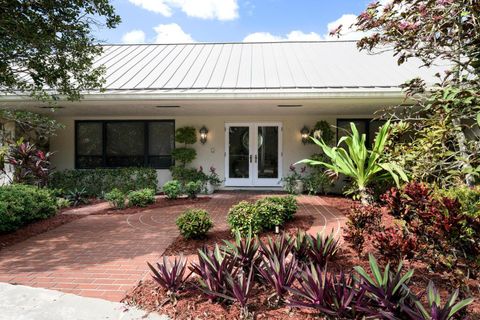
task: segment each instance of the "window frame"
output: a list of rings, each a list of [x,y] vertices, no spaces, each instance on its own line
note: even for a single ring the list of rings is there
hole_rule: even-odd
[[[345,122],[364,122],[365,124],[366,144],[367,148],[370,148],[372,144],[371,143],[369,138],[370,134],[370,126],[372,121],[382,121],[386,122],[385,120],[381,120],[372,118],[337,118],[336,121],[336,137],[337,145],[340,138],[339,132],[339,121]]]
[[[143,123],[144,129],[144,153],[143,151],[144,162],[142,167],[148,167],[156,169],[168,169],[175,164],[171,154],[166,156],[170,156],[170,166],[151,166],[149,163],[149,123],[169,123],[173,124],[173,138],[175,139],[176,124],[174,119],[162,119],[158,120],[141,119],[137,120],[75,120],[74,139],[75,156],[74,154],[75,169],[94,169],[92,168],[82,168],[79,166],[78,159],[80,155],[78,153],[78,145],[79,125],[83,123],[100,123],[103,137],[102,138],[102,165],[95,168],[103,168],[110,169],[119,168],[119,167],[107,165],[107,124],[110,123],[132,122]],[[174,142],[174,148],[175,146],[175,140]]]

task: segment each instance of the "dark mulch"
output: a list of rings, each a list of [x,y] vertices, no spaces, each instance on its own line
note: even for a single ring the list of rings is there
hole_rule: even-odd
[[[23,241],[29,238],[40,234],[56,228],[60,226],[73,221],[85,217],[78,215],[68,215],[60,213],[54,216],[44,220],[34,222],[19,229],[15,231],[10,233],[0,234],[0,250],[4,248]]]
[[[197,254],[198,250],[204,246],[212,248],[217,244],[224,244],[223,240],[233,241],[234,237],[230,230],[215,230],[208,233],[206,238],[197,240],[188,240],[180,236],[173,241],[165,251],[163,255],[170,256],[183,254],[188,255]],[[283,231],[289,234],[293,234],[299,230],[307,230],[313,225],[314,217],[310,215],[305,215],[303,216],[295,216],[292,220],[285,224]],[[261,233],[260,239],[265,240],[270,236],[275,236],[274,232]]]
[[[92,215],[129,215],[139,213],[146,210],[162,208],[175,206],[188,205],[207,202],[211,200],[211,197],[202,196],[195,199],[181,198],[176,199],[172,200],[164,198],[157,198],[155,203],[150,205],[146,207],[129,207],[120,210],[118,209],[109,208],[92,213]]]
[[[138,306],[143,309],[150,311],[156,311],[170,315],[173,319],[239,319],[239,310],[237,306],[213,303],[204,297],[194,285],[195,279],[190,279],[186,289],[179,298],[178,304],[174,307],[169,303],[162,304],[166,299],[166,292],[150,280],[138,284],[127,296],[123,301],[129,304]],[[266,299],[272,293],[270,290],[256,286],[250,301],[250,310],[254,312],[256,319],[319,319],[315,313],[306,309],[299,310],[295,309],[291,310],[285,306],[277,307],[271,307]],[[416,268],[410,287],[414,293],[422,292],[430,280],[434,281],[441,294],[444,303],[448,294],[458,285],[452,282],[451,277],[446,273],[431,272],[426,264],[421,262],[405,262],[405,269]],[[208,239],[189,242],[179,238],[166,250],[165,255],[175,255],[181,252],[188,254],[196,253],[196,249],[206,244],[210,247],[224,239],[233,239],[229,231],[223,231],[216,234],[210,234]],[[329,263],[329,270],[350,272],[354,266],[361,266],[368,270],[368,260],[365,254],[360,259],[355,252],[344,243],[337,259]],[[467,281],[468,288],[475,299],[473,304],[469,306],[467,319],[480,319],[480,282],[477,278]],[[339,197],[323,197],[329,205],[334,206],[345,214],[354,202],[351,200]],[[291,221],[298,224],[291,228],[286,228],[289,233],[295,232],[297,227],[307,231],[312,224],[302,223]],[[365,248],[365,252],[376,252],[370,242]],[[386,224],[392,223],[391,219],[385,219]],[[262,235],[261,239],[264,240],[266,235]]]

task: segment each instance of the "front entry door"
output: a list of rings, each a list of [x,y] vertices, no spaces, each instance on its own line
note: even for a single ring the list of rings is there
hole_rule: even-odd
[[[226,170],[226,186],[252,186],[273,187],[278,186],[281,178],[282,138],[282,125],[279,123],[228,123],[225,128],[226,136],[225,162]]]

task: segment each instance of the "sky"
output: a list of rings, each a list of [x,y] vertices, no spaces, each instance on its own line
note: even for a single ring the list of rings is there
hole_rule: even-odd
[[[365,9],[371,0],[112,0],[111,2],[122,19],[122,23],[115,29],[102,28],[95,31],[96,38],[102,43],[163,43],[208,42],[301,41],[333,40],[327,32],[341,24],[348,28],[355,20],[356,15]],[[348,31],[341,38],[346,39],[359,39],[361,34],[353,31]]]

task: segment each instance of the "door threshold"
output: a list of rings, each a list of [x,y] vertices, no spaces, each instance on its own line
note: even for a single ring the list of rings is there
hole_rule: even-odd
[[[227,186],[229,187],[225,187],[219,188],[219,190],[226,191],[235,191],[239,190],[246,191],[271,191],[280,192],[284,191],[283,188],[284,187],[267,187],[263,186],[255,187],[251,187],[239,186],[241,187]]]

